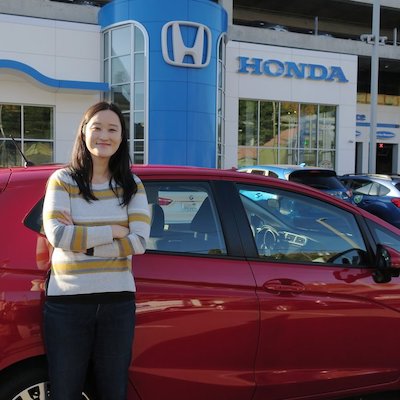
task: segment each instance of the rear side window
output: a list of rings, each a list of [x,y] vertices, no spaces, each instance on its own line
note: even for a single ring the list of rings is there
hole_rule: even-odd
[[[396,189],[400,191],[400,182],[395,181],[397,182],[394,184],[394,185]]]
[[[289,180],[297,183],[301,183],[321,190],[325,190],[336,189],[343,190],[344,186],[337,177],[336,173],[334,171],[306,170],[299,170],[297,171],[293,171],[289,176]]]
[[[44,198],[42,198],[32,209],[25,218],[24,223],[25,226],[40,234],[44,235],[44,233],[42,221],[42,213]]]
[[[378,192],[378,196],[383,196],[387,195],[390,191],[390,189],[383,185],[379,184],[377,185],[379,185]]]
[[[161,183],[149,182],[144,182],[152,215],[150,236],[147,246],[147,250],[156,250],[170,252],[222,255],[227,253],[221,226],[209,185],[205,183],[187,183],[165,182]],[[24,225],[36,232],[43,235],[42,215],[43,199],[38,202],[25,219]]]
[[[147,248],[149,250],[169,252],[222,255],[227,253],[219,218],[208,183],[172,182],[144,182],[151,210],[152,216],[150,237]]]

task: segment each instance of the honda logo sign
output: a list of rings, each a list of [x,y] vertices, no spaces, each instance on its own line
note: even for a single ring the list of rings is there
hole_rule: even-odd
[[[205,67],[209,64],[211,56],[211,30],[206,26],[199,23],[187,21],[171,21],[164,25],[162,29],[162,36],[161,40],[162,48],[162,54],[165,62],[171,65],[184,67],[201,68]],[[190,30],[192,30],[194,41],[192,46],[183,40],[190,35]]]

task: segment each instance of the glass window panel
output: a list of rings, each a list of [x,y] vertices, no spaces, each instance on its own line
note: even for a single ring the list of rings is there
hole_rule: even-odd
[[[134,51],[136,52],[140,51],[144,51],[144,36],[140,29],[136,27],[134,29],[134,35],[135,39],[134,46]]]
[[[238,166],[253,165],[257,163],[273,163],[296,164],[304,162],[310,165],[327,166],[334,169],[334,164],[336,136],[336,106],[309,104],[302,104],[291,102],[282,102],[247,100],[239,100]],[[267,147],[271,147],[271,151],[261,151]]]
[[[135,133],[135,139],[144,139],[144,123],[142,122],[135,122],[135,127],[134,125]]]
[[[123,114],[126,128],[128,140],[130,139],[130,116],[129,112],[124,112]]]
[[[53,139],[53,109],[49,107],[24,106],[23,110],[24,118],[24,139]]]
[[[223,51],[224,47],[224,41],[222,37],[219,42],[218,51],[218,58],[219,60],[223,60],[223,55],[224,55]]]
[[[266,102],[262,101],[260,104],[260,132],[259,145],[266,147],[274,147],[278,146],[278,126],[279,106],[279,102]]]
[[[298,104],[291,102],[281,102],[280,119],[280,146],[284,147],[293,148],[298,148]]]
[[[261,164],[278,164],[279,159],[278,158],[278,149],[276,148],[260,148],[259,151],[259,159],[258,163]]]
[[[144,79],[144,55],[143,53],[139,53],[134,55],[134,80],[137,81],[143,81]]]
[[[51,142],[30,141],[24,143],[24,154],[28,160],[32,162],[36,165],[41,164],[51,163],[53,160],[53,143]]]
[[[143,152],[144,150],[144,142],[142,141],[135,141],[134,146],[134,151],[137,152]]]
[[[113,102],[123,111],[129,111],[130,109],[130,85],[123,85],[121,86],[116,86],[112,87],[111,91],[112,93],[112,102]]]
[[[217,105],[217,114],[218,116],[222,116],[223,112],[222,108],[223,102],[223,92],[220,90],[218,90]]]
[[[133,162],[136,164],[144,164],[144,156],[143,154],[135,153],[133,158],[134,160]]]
[[[144,84],[142,83],[137,83],[135,84],[134,85],[134,106],[135,110],[144,110]]]
[[[109,82],[109,62],[107,59],[104,63],[104,69],[103,73],[104,77],[103,78],[105,82]]]
[[[111,52],[112,56],[119,56],[129,54],[131,50],[131,36],[130,38],[131,31],[130,26],[126,26],[128,27],[118,28],[111,31]]]
[[[104,54],[103,55],[104,59],[108,58],[110,57],[109,50],[109,40],[110,36],[109,32],[106,32],[103,37],[103,50]]]
[[[318,166],[326,168],[335,169],[335,151],[320,150],[318,153]]]
[[[239,146],[238,149],[238,166],[240,167],[245,166],[256,165],[257,163],[257,148],[253,147],[245,147]]]
[[[335,149],[336,135],[336,106],[322,105],[319,106],[318,123],[318,144],[320,148],[329,149]]]
[[[279,153],[278,165],[279,164],[298,164],[298,149],[296,148],[280,148]]]
[[[223,69],[222,64],[219,60],[218,65],[218,87],[221,88],[223,87]]]
[[[218,123],[217,130],[217,142],[219,145],[223,144],[223,131],[222,126],[223,122],[220,117],[219,119],[218,117],[217,125]]]
[[[299,158],[297,163],[300,164],[300,163],[304,163],[308,166],[317,166],[317,150],[313,149],[314,150],[304,149],[300,149],[299,152]]]
[[[0,166],[3,167],[19,166],[22,165],[22,158],[15,145],[11,140],[6,140],[0,139]],[[21,148],[21,141],[16,141],[18,146]]]
[[[15,105],[0,105],[0,137],[7,138],[11,136],[14,138],[21,138],[21,106]]]
[[[317,148],[317,105],[311,104],[300,104],[300,141],[299,146],[306,148]]]
[[[112,59],[111,68],[111,83],[113,84],[126,83],[130,81],[130,68],[131,64],[130,60],[130,56],[126,56],[122,57],[117,57]]]
[[[257,134],[258,136],[258,102],[251,100],[239,100],[239,123],[238,142],[239,146],[244,145],[250,146],[254,146],[258,145]]]

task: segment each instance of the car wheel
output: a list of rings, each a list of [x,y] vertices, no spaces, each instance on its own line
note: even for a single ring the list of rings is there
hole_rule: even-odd
[[[46,400],[50,398],[49,393],[50,385],[48,381],[47,368],[39,365],[39,366],[32,368],[22,368],[6,381],[2,382],[0,386],[0,399],[5,400],[29,400],[33,399],[40,400]],[[82,400],[90,400],[95,398],[91,393],[89,389],[82,393]]]

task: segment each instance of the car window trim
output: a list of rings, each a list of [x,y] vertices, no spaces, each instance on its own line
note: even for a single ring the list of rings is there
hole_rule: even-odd
[[[236,186],[237,182],[231,181],[213,181],[212,184],[215,190],[215,200],[218,211],[221,217],[221,222],[225,237],[228,254],[237,257],[245,258],[256,255],[257,251],[249,223]]]

